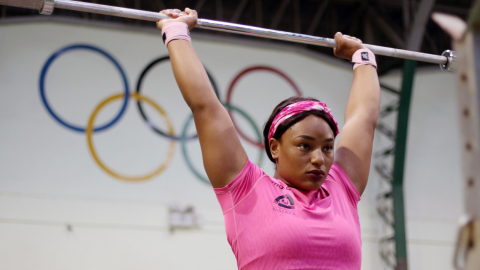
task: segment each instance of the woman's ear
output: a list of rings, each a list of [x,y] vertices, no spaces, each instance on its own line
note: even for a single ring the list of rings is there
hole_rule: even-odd
[[[273,159],[278,159],[279,153],[279,148],[280,144],[279,141],[274,138],[271,138],[269,141],[269,145],[271,154]]]

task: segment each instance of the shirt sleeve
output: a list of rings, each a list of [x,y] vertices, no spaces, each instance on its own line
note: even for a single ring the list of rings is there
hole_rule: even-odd
[[[335,182],[339,184],[346,193],[351,203],[355,206],[357,205],[360,200],[360,195],[358,191],[348,176],[345,172],[340,166],[339,164],[335,163],[334,162],[330,170],[329,174]]]
[[[242,170],[237,176],[234,180],[224,187],[220,188],[214,188],[215,193],[220,204],[222,208],[223,212],[225,212],[229,210],[246,197],[253,188],[255,184],[261,177],[266,175],[261,168],[249,160],[248,160],[246,164]]]

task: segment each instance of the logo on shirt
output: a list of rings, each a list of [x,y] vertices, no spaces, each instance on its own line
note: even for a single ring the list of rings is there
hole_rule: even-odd
[[[275,186],[283,190],[284,189],[289,190],[291,189],[287,186],[284,186],[278,183],[271,180],[271,183]]]
[[[286,194],[287,195],[282,195],[278,197],[274,200],[274,203],[281,207],[289,209],[295,209],[294,202],[290,195]]]
[[[369,61],[368,52],[362,52],[361,55],[362,60],[367,61]]]

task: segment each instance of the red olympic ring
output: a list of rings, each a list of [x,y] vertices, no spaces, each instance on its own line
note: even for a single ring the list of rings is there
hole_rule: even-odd
[[[268,71],[278,75],[284,79],[290,84],[297,96],[301,96],[302,94],[297,85],[287,75],[280,71],[276,69],[270,67],[264,66],[255,66],[246,69],[240,72],[233,80],[230,85],[228,89],[226,100],[226,104],[230,104],[232,94],[235,86],[239,79],[248,73],[256,71]],[[266,148],[262,142],[256,141],[248,137],[238,128],[232,114],[231,108],[227,110],[237,131],[240,136],[248,142],[262,149]]]

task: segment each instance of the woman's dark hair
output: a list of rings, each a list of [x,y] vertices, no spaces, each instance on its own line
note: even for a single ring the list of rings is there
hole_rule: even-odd
[[[331,128],[333,132],[335,137],[337,133],[337,127],[332,118],[325,112],[316,110],[303,112],[291,117],[280,124],[272,137],[279,141],[283,133],[296,123],[304,119],[310,115],[314,115],[319,117],[323,119],[328,123]],[[276,160],[272,157],[269,145],[268,134],[272,123],[277,114],[284,108],[289,105],[295,103],[302,101],[320,101],[314,98],[302,96],[293,96],[279,103],[274,109],[267,122],[265,123],[263,132],[265,149],[268,157],[274,164]]]

